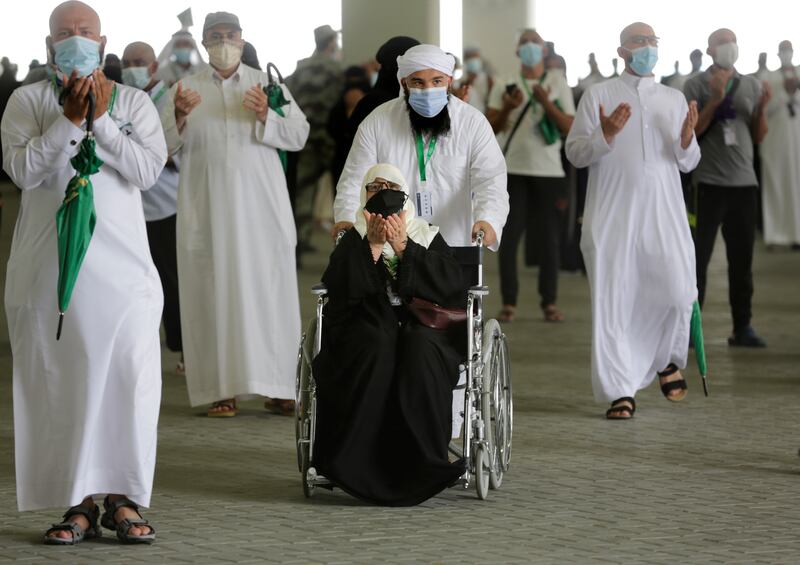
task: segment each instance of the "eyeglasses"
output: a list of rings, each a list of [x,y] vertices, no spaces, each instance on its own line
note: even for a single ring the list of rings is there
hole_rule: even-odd
[[[373,181],[365,185],[365,188],[368,193],[374,193],[383,190],[387,189],[397,191],[402,191],[402,186],[396,183],[388,181]]]
[[[634,35],[626,39],[625,43],[631,43],[635,45],[642,46],[646,45],[657,46],[660,38],[654,35]]]

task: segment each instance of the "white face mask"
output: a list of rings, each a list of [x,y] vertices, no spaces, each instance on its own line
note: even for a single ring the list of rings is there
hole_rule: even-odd
[[[718,66],[727,69],[732,68],[738,59],[738,45],[733,42],[717,45],[715,49],[714,63]]]
[[[210,64],[215,68],[219,70],[227,70],[237,65],[241,60],[243,44],[224,41],[210,46],[207,49]]]
[[[787,67],[792,66],[793,52],[792,50],[781,50],[778,55],[782,66]]]
[[[124,84],[142,90],[151,82],[150,74],[146,65],[141,67],[129,67],[122,70],[122,80]]]

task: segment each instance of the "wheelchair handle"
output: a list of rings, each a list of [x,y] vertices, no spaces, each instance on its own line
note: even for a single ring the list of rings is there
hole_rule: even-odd
[[[475,241],[476,246],[481,247],[483,246],[483,241],[485,236],[485,232],[482,229],[477,232],[476,236]]]

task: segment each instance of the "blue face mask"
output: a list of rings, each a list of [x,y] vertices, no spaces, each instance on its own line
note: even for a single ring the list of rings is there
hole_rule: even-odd
[[[90,75],[100,64],[100,43],[81,36],[72,36],[52,45],[55,52],[54,61],[59,70],[69,77],[75,69],[79,78]]]
[[[173,52],[175,56],[176,60],[179,64],[187,64],[191,62],[192,48],[174,48]]]
[[[658,47],[647,45],[633,50],[628,50],[632,56],[629,64],[632,70],[637,74],[641,76],[649,76],[652,72],[658,60]]]
[[[469,73],[473,74],[477,74],[481,72],[483,67],[482,59],[476,57],[472,57],[465,60],[464,65],[465,70]]]
[[[518,53],[523,65],[527,67],[534,67],[542,61],[543,57],[543,50],[542,46],[534,42],[526,42],[519,47]]]
[[[435,88],[420,89],[414,88],[409,88],[409,103],[414,110],[423,117],[431,118],[439,114],[448,102],[447,87],[437,87]]]

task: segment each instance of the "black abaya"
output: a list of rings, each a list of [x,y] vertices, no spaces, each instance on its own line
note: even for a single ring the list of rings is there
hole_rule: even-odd
[[[466,329],[463,325],[449,330],[435,330],[422,325],[409,314],[405,306],[391,306],[386,289],[391,277],[382,261],[374,264],[368,242],[352,228],[335,248],[323,278],[330,297],[325,309],[322,350],[312,364],[317,385],[318,414],[313,463],[318,471],[350,494],[376,504],[403,506],[419,504],[454,483],[463,472],[462,462],[449,463],[447,449],[451,433],[452,391],[458,379],[458,365],[465,357]],[[452,308],[464,308],[466,297],[461,268],[439,234],[427,249],[410,240],[398,269],[395,290],[406,301],[414,296]]]

